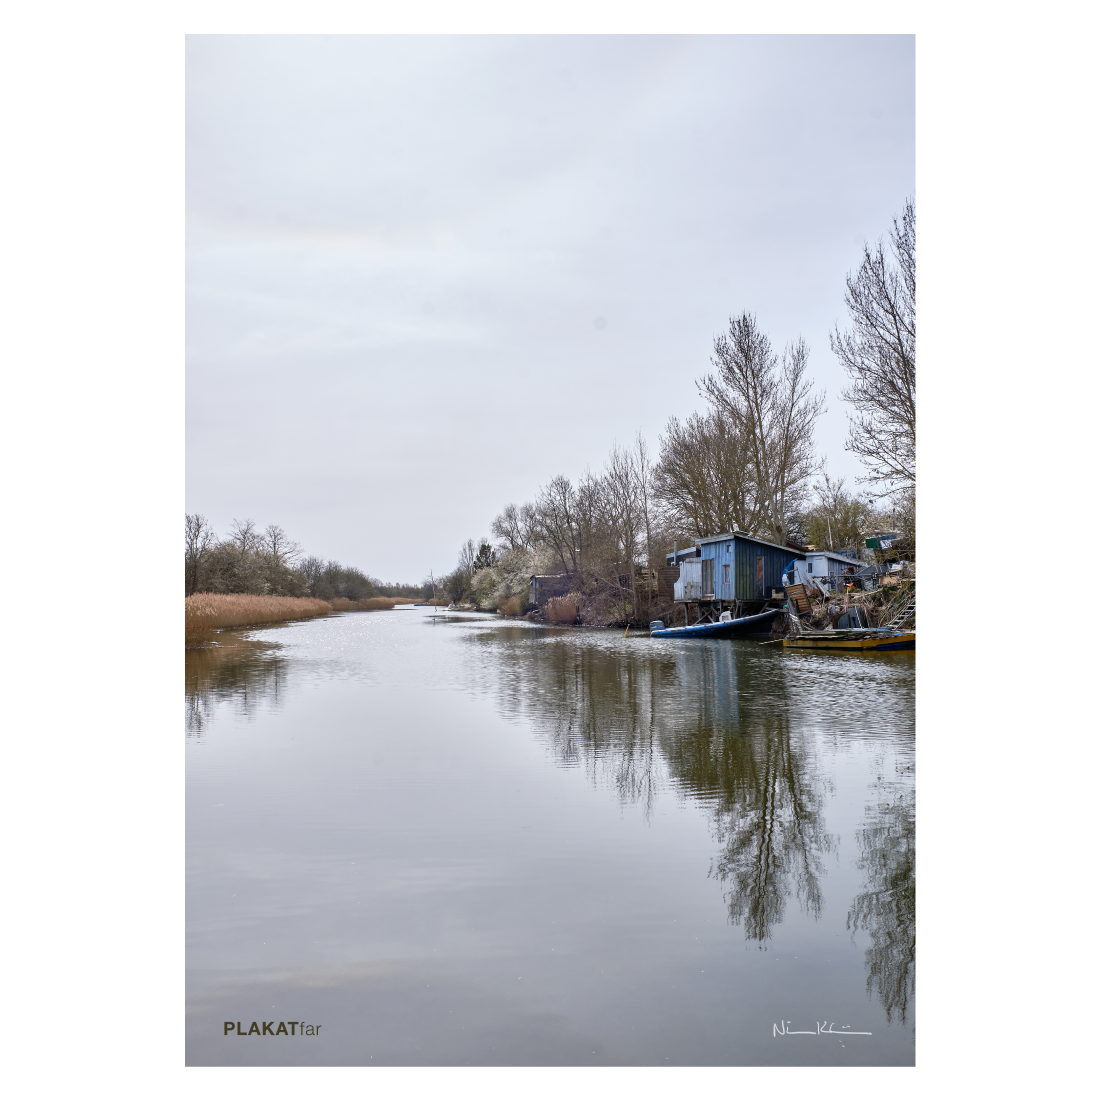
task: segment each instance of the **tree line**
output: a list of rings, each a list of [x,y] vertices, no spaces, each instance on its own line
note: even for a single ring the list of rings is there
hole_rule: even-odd
[[[865,245],[861,266],[846,277],[845,303],[851,327],[834,326],[829,343],[849,381],[841,396],[850,407],[846,449],[859,457],[864,469],[854,489],[829,476],[825,459],[815,451],[815,425],[825,409],[825,393],[817,390],[809,373],[810,348],[800,335],[778,349],[753,314],[743,310],[714,341],[711,370],[696,381],[706,408],[684,419],[670,417],[654,454],[641,434],[628,446],[613,445],[600,472],[587,471],[575,482],[562,473],[550,479],[530,502],[508,504],[492,522],[489,537],[466,541],[454,572],[433,581],[452,598],[497,607],[514,596],[521,605],[530,573],[571,573],[579,590],[637,604],[637,570],[658,568],[675,541],[687,546],[695,539],[735,529],[781,544],[837,549],[859,545],[874,530],[898,531],[915,553],[916,425],[915,338],[915,205],[909,199],[889,235],[889,244]]]
[[[203,592],[313,597],[328,600],[342,597],[355,601],[381,595],[423,597],[421,586],[384,583],[357,568],[303,553],[301,545],[290,539],[281,526],[272,524],[260,531],[253,520],[234,520],[229,535],[220,538],[205,517],[197,513],[185,515],[185,596]]]

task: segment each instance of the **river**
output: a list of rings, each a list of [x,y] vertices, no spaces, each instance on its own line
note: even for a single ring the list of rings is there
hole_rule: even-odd
[[[915,1055],[915,654],[800,654],[751,641],[653,639],[606,630],[553,628],[416,609],[344,615],[224,637],[222,649],[186,655],[187,1064],[205,1065],[914,1065]]]

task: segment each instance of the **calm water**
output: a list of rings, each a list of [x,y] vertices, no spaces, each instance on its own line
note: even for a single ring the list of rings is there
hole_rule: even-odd
[[[576,1065],[913,1064],[915,1056],[914,654],[797,655],[751,641],[625,639],[617,632],[532,627],[414,610],[340,616],[256,633],[250,646],[187,657],[187,1059],[189,1064]],[[296,1022],[295,1035],[224,1035],[226,1021],[242,1026]]]

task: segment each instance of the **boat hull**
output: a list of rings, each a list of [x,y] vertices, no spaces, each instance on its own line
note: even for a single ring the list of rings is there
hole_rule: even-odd
[[[663,629],[651,631],[651,636],[657,638],[738,637],[745,637],[770,633],[772,623],[776,617],[785,614],[781,608],[759,614],[731,620],[727,622],[705,623],[682,627],[667,627]]]
[[[865,631],[853,629],[837,633],[830,637],[831,632],[795,635],[784,639],[784,648],[819,650],[873,651],[915,649],[915,631],[885,633],[881,630],[869,629]]]

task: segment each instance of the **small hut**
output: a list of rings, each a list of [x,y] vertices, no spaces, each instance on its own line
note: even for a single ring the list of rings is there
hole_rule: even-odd
[[[548,599],[565,595],[571,592],[574,585],[574,575],[567,573],[552,575],[531,575],[529,585],[529,607],[543,607]]]
[[[785,567],[793,560],[804,561],[806,555],[787,547],[739,531],[698,539],[695,544],[697,555],[683,561],[675,596],[676,601],[753,602],[784,599],[783,574]]]

